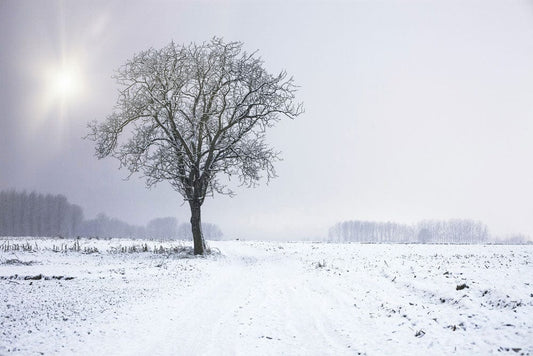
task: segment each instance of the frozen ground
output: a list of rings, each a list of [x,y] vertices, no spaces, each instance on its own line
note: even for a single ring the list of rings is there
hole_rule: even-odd
[[[28,240],[37,252],[0,251],[0,354],[163,355],[367,355],[512,354],[533,354],[533,246],[380,245],[246,242],[240,241],[210,243],[221,251],[221,255],[204,258],[179,258],[175,255],[119,251],[141,242],[124,240],[116,241],[81,240],[79,249],[99,248],[97,253],[55,252],[63,242],[73,247],[73,241]],[[151,250],[156,243],[146,241]]]

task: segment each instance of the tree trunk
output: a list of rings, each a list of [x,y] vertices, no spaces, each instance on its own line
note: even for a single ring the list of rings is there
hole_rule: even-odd
[[[204,255],[206,248],[204,238],[202,233],[201,220],[201,204],[197,201],[192,200],[189,202],[191,211],[191,218],[190,220],[192,231],[194,247],[194,255]]]

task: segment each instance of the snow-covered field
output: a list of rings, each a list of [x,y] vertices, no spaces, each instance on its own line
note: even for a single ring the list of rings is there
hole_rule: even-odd
[[[137,250],[184,245],[146,241],[116,240],[81,240],[76,249],[72,240],[20,240],[0,241],[0,354],[164,355],[390,355],[489,354],[494,353],[533,354],[533,246],[431,245],[379,245],[257,242],[231,241],[210,243],[221,252],[206,258],[185,258],[177,253],[127,252],[135,244]],[[11,249],[27,241],[32,252]]]

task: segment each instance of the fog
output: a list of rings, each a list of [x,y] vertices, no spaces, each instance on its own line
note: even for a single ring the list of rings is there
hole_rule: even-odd
[[[182,223],[190,214],[182,198],[165,183],[147,191],[142,178],[129,176],[113,159],[96,160],[93,142],[84,139],[88,120],[102,120],[112,112],[119,88],[111,77],[114,71],[136,52],[170,43],[204,42],[215,36],[244,42],[247,51],[258,51],[271,73],[286,70],[300,87],[297,99],[305,103],[305,113],[293,121],[283,121],[269,132],[269,142],[283,153],[284,160],[276,165],[279,177],[254,189],[241,188],[235,180],[235,198],[217,195],[203,204],[203,220],[218,224],[227,237],[289,239],[326,237],[329,227],[344,220],[393,221],[407,225],[425,219],[466,218],[486,222],[492,234],[533,233],[533,104],[533,4],[529,1],[362,1],[358,2],[246,1],[150,1],[4,1],[0,1],[0,180],[0,189],[14,189],[66,195],[70,202],[82,206],[88,218],[100,212],[140,226],[157,217],[176,216]],[[73,74],[67,95],[57,88],[59,73],[67,69]]]

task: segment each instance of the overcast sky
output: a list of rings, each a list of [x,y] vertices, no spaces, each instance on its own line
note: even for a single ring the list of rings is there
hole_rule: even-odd
[[[176,216],[183,223],[190,215],[180,196],[164,183],[148,191],[141,179],[123,180],[128,174],[113,159],[96,160],[92,141],[83,140],[88,120],[102,120],[113,110],[118,88],[110,75],[137,51],[166,45],[172,40],[179,43],[202,42],[216,36],[243,42],[248,51],[258,50],[271,73],[286,69],[301,87],[297,97],[305,103],[306,112],[294,121],[283,121],[269,133],[269,141],[283,153],[284,161],[277,164],[278,178],[255,189],[238,188],[236,198],[220,196],[205,201],[202,220],[218,224],[227,236],[245,238],[291,238],[326,236],[327,228],[338,221],[352,219],[411,223],[424,219],[468,218],[486,222],[494,235],[521,232],[533,236],[533,1],[349,1],[343,2],[275,1],[10,1],[0,1],[0,189],[14,188],[62,194],[83,207],[87,218],[101,212],[140,225],[155,217]],[[54,92],[54,78],[67,68],[75,73],[75,93],[65,98]]]

